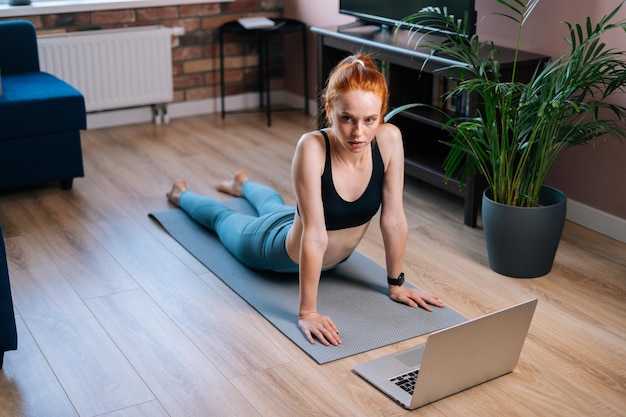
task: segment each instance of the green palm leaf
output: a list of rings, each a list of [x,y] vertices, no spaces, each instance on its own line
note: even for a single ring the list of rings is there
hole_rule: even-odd
[[[457,177],[463,181],[478,173],[485,177],[495,201],[515,206],[531,206],[537,204],[540,189],[549,170],[559,154],[566,148],[587,144],[600,137],[607,137],[622,141],[626,136],[626,108],[607,100],[613,93],[626,91],[626,52],[607,48],[601,37],[608,31],[617,30],[626,36],[626,20],[615,21],[615,17],[626,1],[622,1],[615,9],[595,23],[589,18],[582,24],[566,23],[569,31],[568,52],[537,68],[530,80],[525,83],[517,82],[515,76],[522,27],[540,0],[495,0],[510,11],[499,15],[517,22],[518,32],[512,76],[503,80],[499,63],[500,53],[492,42],[481,41],[477,35],[466,37],[464,29],[443,14],[424,9],[407,19],[412,22],[443,23],[454,29],[446,42],[421,44],[432,49],[432,56],[440,54],[459,62],[444,69],[458,70],[464,78],[448,96],[464,93],[478,97],[479,110],[469,117],[451,117],[444,127],[450,134],[450,139],[445,142],[450,148],[444,163],[446,178]],[[389,117],[409,108],[405,106]],[[428,38],[419,36],[419,41]]]

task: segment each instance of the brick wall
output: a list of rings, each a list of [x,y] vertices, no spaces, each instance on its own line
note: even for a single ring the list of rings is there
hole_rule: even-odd
[[[96,29],[104,29],[161,24],[168,27],[185,27],[185,35],[173,38],[172,46],[174,98],[175,102],[198,100],[218,97],[220,92],[218,28],[224,23],[245,16],[262,15],[270,17],[280,17],[282,10],[282,0],[238,0],[227,3],[210,3],[161,7],[29,16],[22,18],[31,21],[39,34]],[[238,94],[258,90],[258,59],[256,42],[250,42],[229,35],[225,44],[225,78],[227,95]],[[272,85],[282,82],[282,59],[280,55],[281,45],[273,45],[273,53],[276,57],[272,72]]]

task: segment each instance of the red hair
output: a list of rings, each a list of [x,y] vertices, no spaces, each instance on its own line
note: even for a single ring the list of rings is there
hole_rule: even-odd
[[[383,74],[379,71],[375,61],[371,57],[361,54],[347,56],[333,69],[329,75],[326,87],[323,93],[323,97],[324,105],[332,106],[339,96],[351,91],[363,91],[372,93],[381,98],[382,103],[381,110],[381,115],[384,116],[388,108],[388,89],[386,80]],[[328,122],[332,124],[331,116],[327,114]]]

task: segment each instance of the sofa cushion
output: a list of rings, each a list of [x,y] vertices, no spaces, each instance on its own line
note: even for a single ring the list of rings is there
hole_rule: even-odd
[[[29,21],[18,20],[16,21],[10,21],[0,22],[0,67],[3,76],[17,73],[34,72],[40,70],[36,32],[34,25]]]
[[[84,98],[82,94],[72,86],[52,75],[44,72],[30,72],[26,73],[2,76],[3,93],[0,98],[0,140],[2,140],[74,130],[86,129],[86,118]]]

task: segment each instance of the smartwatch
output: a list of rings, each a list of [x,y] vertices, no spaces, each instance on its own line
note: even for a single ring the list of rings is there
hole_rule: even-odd
[[[387,279],[389,285],[399,286],[403,285],[403,284],[405,280],[404,276],[404,272],[403,272],[396,278],[392,278],[388,276]]]

